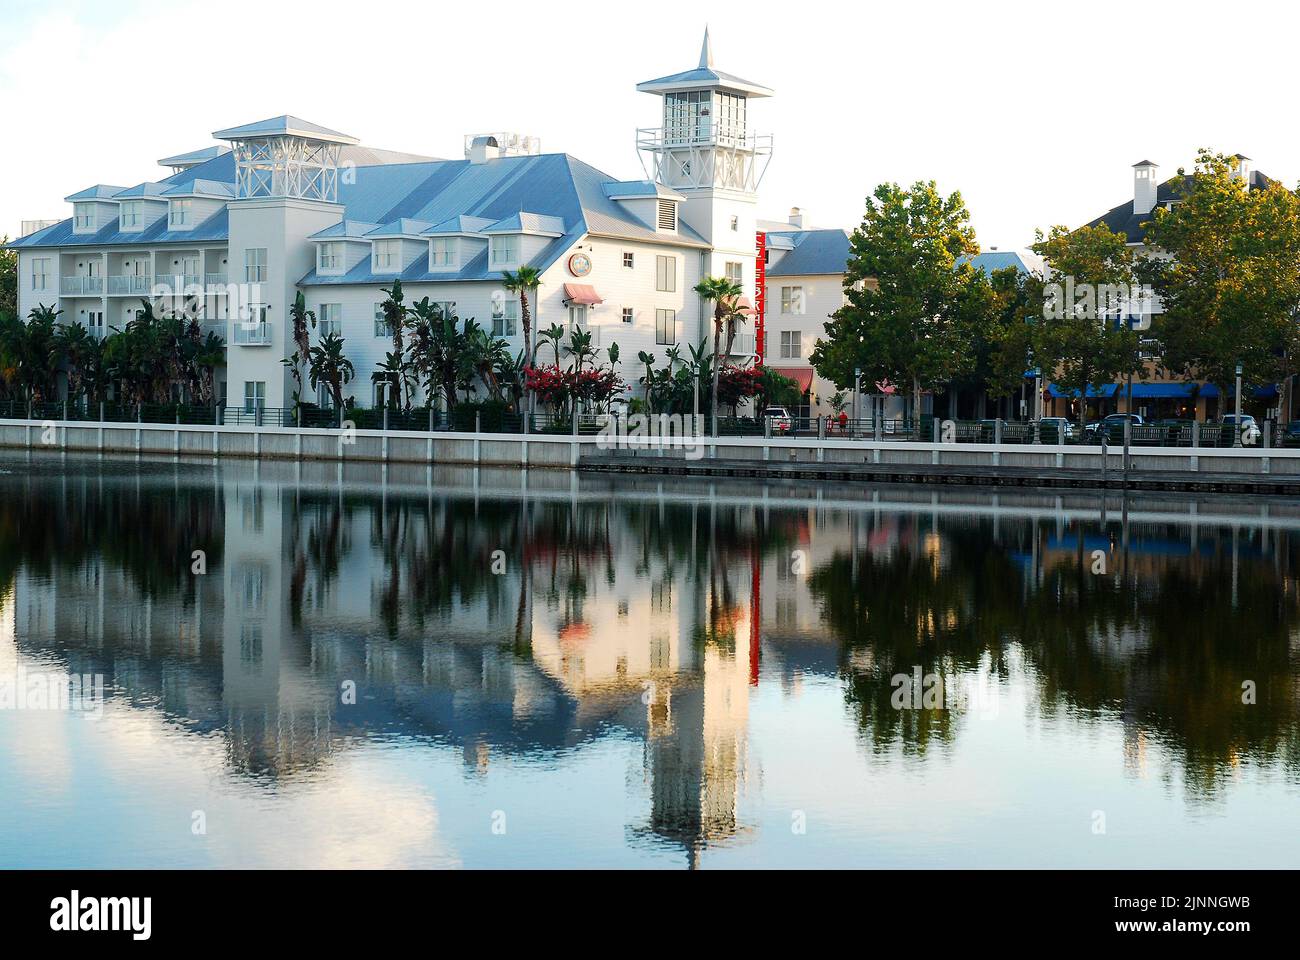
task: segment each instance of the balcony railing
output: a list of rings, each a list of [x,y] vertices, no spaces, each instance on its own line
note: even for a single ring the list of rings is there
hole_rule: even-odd
[[[233,341],[235,345],[246,346],[271,346],[271,322],[248,323],[237,320],[233,325]]]
[[[193,291],[197,288],[201,288],[204,280],[203,276],[196,274],[178,274],[176,275],[155,275],[153,279],[153,287],[166,287],[170,291],[169,296],[184,296],[187,291]]]
[[[71,276],[73,277],[62,277],[60,281],[60,293],[64,296],[102,296],[104,289],[104,277],[97,277]]]
[[[218,286],[224,286],[228,284],[228,274],[222,273],[210,273],[206,275],[206,285],[210,288]]]
[[[639,128],[637,132],[637,145],[639,150],[656,151],[667,148],[710,146],[717,146],[767,154],[772,148],[772,134],[757,134],[750,130],[727,124],[698,123],[656,128]]]
[[[126,295],[147,296],[151,289],[152,282],[151,277],[144,275],[109,276],[108,290],[109,295],[118,296]]]

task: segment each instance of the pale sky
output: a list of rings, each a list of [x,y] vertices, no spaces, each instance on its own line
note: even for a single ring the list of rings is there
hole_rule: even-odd
[[[1300,178],[1300,126],[1294,117],[1296,8],[1192,2],[963,3],[928,0],[872,4],[701,0],[679,5],[586,2],[320,2],[4,0],[0,13],[0,106],[5,128],[0,155],[0,233],[16,234],[20,220],[71,216],[63,197],[98,182],[127,186],[165,176],[156,159],[212,144],[211,131],[288,112],[352,135],[372,146],[458,159],[465,133],[507,130],[539,135],[545,152],[567,152],[622,180],[643,177],[633,141],[637,126],[658,126],[657,97],[635,92],[635,83],[696,66],[704,24],[710,24],[717,68],[774,88],[776,96],[750,104],[751,126],[776,138],[773,160],[760,190],[760,215],[777,220],[799,205],[812,226],[855,226],[868,192],[881,181],[931,180],[966,197],[981,244],[1004,248],[1031,243],[1035,227],[1081,224],[1132,196],[1131,164],[1151,158],[1166,176],[1192,162],[1199,145],[1252,157],[1257,168],[1293,187]]]

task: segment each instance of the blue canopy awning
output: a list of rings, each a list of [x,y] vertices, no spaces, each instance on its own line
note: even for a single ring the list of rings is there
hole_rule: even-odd
[[[1086,396],[1090,399],[1108,399],[1114,396],[1118,388],[1117,384],[1109,384],[1103,386],[1099,391],[1090,384],[1087,389]],[[1080,396],[1078,391],[1064,391],[1053,384],[1048,387],[1049,394],[1055,398],[1065,398],[1076,399]]]
[[[1192,397],[1197,385],[1193,383],[1136,383],[1132,384],[1132,397],[1153,399],[1168,398],[1184,399]]]

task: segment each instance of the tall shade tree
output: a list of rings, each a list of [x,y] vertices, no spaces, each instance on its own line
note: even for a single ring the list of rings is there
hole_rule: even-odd
[[[720,358],[721,340],[724,327],[729,326],[734,330],[734,321],[729,321],[743,293],[739,284],[729,278],[710,276],[702,279],[694,288],[694,292],[704,300],[713,304],[713,350],[711,398],[711,408],[714,436],[717,432],[718,392],[719,377],[722,363]],[[730,350],[731,335],[727,343]]]
[[[1079,426],[1085,426],[1089,387],[1094,392],[1124,376],[1143,372],[1139,335],[1123,317],[1132,310],[1137,284],[1135,252],[1128,247],[1126,237],[1103,225],[1070,230],[1063,226],[1054,226],[1045,238],[1040,232],[1032,249],[1046,260],[1051,272],[1044,290],[1042,320],[1035,328],[1034,354],[1045,373],[1079,397]]]
[[[1238,173],[1235,159],[1203,149],[1190,176],[1180,169],[1174,188],[1179,200],[1170,209],[1156,208],[1145,239],[1152,256],[1143,259],[1139,273],[1160,297],[1164,310],[1153,323],[1163,348],[1163,365],[1173,373],[1208,380],[1226,397],[1238,363],[1242,364],[1244,381],[1251,386],[1286,381],[1295,372],[1298,306],[1300,302],[1300,196],[1275,181],[1253,191]]]
[[[8,316],[16,317],[18,313],[17,292],[18,255],[16,251],[8,249],[9,236],[0,237],[0,317]]]
[[[957,258],[979,252],[969,213],[959,192],[943,197],[933,181],[918,181],[908,190],[896,184],[881,184],[867,200],[865,217],[850,239],[850,256],[844,281],[846,302],[827,322],[825,339],[818,339],[810,358],[820,374],[842,388],[855,384],[855,370],[861,370],[862,384],[888,379],[912,386],[914,433],[919,438],[922,389],[944,385],[971,368],[967,289],[978,281],[978,270]]]

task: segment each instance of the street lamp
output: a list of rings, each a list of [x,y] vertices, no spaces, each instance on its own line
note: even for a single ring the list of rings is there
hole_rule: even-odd
[[[1243,364],[1239,361],[1235,367],[1236,380],[1234,437],[1233,446],[1237,447],[1241,446],[1242,387]]]

